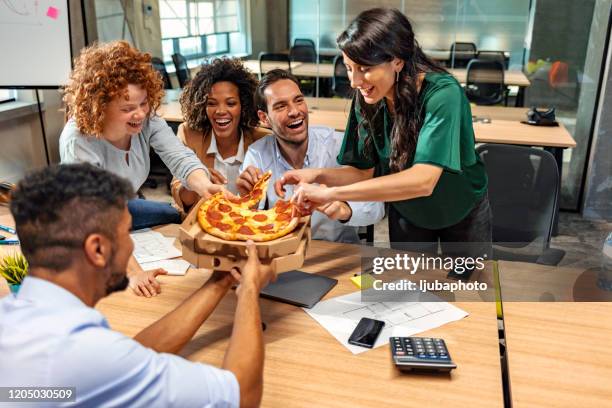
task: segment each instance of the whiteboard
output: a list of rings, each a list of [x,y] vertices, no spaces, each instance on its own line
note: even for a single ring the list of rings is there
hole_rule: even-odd
[[[0,0],[0,87],[55,87],[67,83],[71,68],[71,58],[69,28],[68,0]]]

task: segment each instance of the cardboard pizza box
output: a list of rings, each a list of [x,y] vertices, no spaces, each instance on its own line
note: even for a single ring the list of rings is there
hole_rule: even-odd
[[[246,261],[246,241],[227,241],[209,234],[202,230],[197,220],[197,211],[204,200],[202,198],[192,209],[181,225],[179,231],[179,238],[183,251],[183,258],[197,266],[203,268],[228,271],[233,267],[242,264]],[[285,271],[301,267],[303,262],[304,254],[299,252],[305,251],[311,238],[310,229],[310,217],[303,217],[296,228],[288,235],[271,241],[263,242],[255,242],[259,258],[265,263],[270,263],[277,272]]]
[[[247,260],[245,251],[243,255],[239,257],[231,255],[204,254],[192,251],[187,247],[183,246],[183,258],[189,262],[201,268],[211,269],[228,272],[233,268],[243,268]],[[260,258],[262,263],[270,265],[273,270],[277,273],[287,272],[302,267],[305,259],[306,251],[309,245],[311,238],[310,228],[307,228],[295,252],[287,255],[271,258]]]

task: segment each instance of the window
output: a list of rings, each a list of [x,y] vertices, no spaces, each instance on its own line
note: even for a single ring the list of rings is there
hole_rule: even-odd
[[[200,59],[215,55],[246,53],[247,47],[246,41],[247,37],[246,31],[245,0],[160,0],[160,19],[162,39],[162,50],[165,62],[170,62],[172,53],[180,53],[188,60]],[[240,36],[239,41],[235,41],[236,36]]]
[[[0,89],[0,103],[14,101],[15,99],[14,91],[12,90],[4,89]]]

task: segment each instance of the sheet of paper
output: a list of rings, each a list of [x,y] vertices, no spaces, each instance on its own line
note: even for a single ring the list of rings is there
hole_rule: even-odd
[[[133,253],[139,264],[167,259],[179,257],[182,255],[182,251],[174,246],[175,238],[163,236],[161,233],[147,229],[132,232],[131,236],[135,245]]]
[[[166,260],[162,260],[150,262],[142,263],[141,266],[144,270],[149,270],[159,268],[165,269],[168,273],[168,275],[185,275],[188,269],[191,265],[190,263],[182,259],[170,259]]]
[[[353,293],[320,302],[312,308],[304,310],[343,345],[354,354],[358,354],[370,349],[349,344],[348,339],[362,317],[385,321],[385,325],[375,344],[374,348],[387,344],[392,336],[412,336],[418,333],[438,327],[450,322],[462,319],[469,314],[429,293],[398,292],[396,297],[379,302],[361,302],[362,292],[358,291]],[[371,292],[375,293],[375,289],[367,289]]]

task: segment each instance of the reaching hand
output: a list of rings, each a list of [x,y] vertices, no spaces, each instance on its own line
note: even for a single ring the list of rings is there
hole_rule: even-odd
[[[160,268],[157,269],[137,272],[133,275],[129,277],[129,286],[137,296],[151,297],[161,293],[161,287],[159,283],[155,278],[156,276],[168,273],[164,269]]]
[[[290,202],[295,203],[299,208],[307,211],[311,211],[317,208],[334,201],[334,200],[331,194],[331,189],[325,186],[304,183],[300,183],[295,190]]]
[[[338,201],[333,201],[316,208],[316,210],[324,214],[329,218],[333,220],[344,221],[349,220],[352,216],[352,210],[350,206],[346,202]]]
[[[248,258],[244,267],[240,270],[234,267],[231,271],[232,276],[239,282],[239,286],[237,292],[238,296],[243,287],[247,287],[255,289],[258,293],[270,282],[274,282],[276,279],[276,274],[269,265],[262,265],[257,254],[257,249],[253,241],[249,240],[247,243],[247,252]]]
[[[209,168],[210,176],[210,181],[215,184],[222,185],[227,184],[227,179],[219,171],[214,169],[215,168]]]
[[[241,194],[246,194],[252,190],[254,186],[259,180],[263,175],[262,171],[254,166],[248,166],[240,175],[237,180],[236,183],[238,189]]]
[[[276,181],[274,186],[276,194],[283,199],[285,196],[285,192],[284,185],[288,184],[290,185],[294,185],[302,183],[315,183],[319,174],[319,169],[302,169],[298,170],[292,170],[285,172],[281,178]]]

